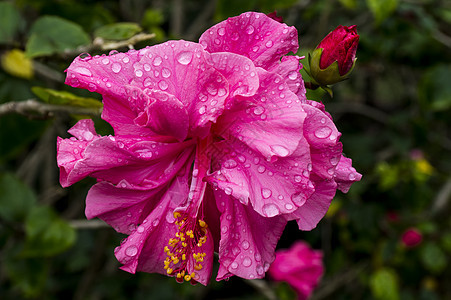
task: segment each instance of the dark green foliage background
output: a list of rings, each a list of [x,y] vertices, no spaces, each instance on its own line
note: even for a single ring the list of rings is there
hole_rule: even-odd
[[[35,63],[34,79],[17,78],[0,68],[0,103],[41,98],[42,103],[98,109],[100,95],[64,86],[64,70],[81,51],[100,37],[104,43],[126,39],[141,31],[156,34],[154,39],[137,43],[137,48],[171,39],[197,40],[201,33],[216,22],[248,10],[255,10],[267,13],[277,10],[287,24],[295,26],[300,34],[300,55],[305,55],[330,31],[338,25],[357,25],[360,36],[357,64],[350,79],[334,86],[334,99],[318,90],[309,92],[309,98],[324,102],[341,132],[344,151],[364,178],[346,194],[338,193],[326,218],[312,232],[299,232],[295,223],[288,225],[278,247],[287,249],[295,240],[303,239],[324,253],[326,273],[311,299],[422,299],[426,300],[451,299],[451,125],[451,2],[444,0],[298,0],[204,0],[142,0],[96,1],[19,0],[0,2],[0,57],[12,49],[22,49]],[[0,114],[0,299],[265,299],[264,295],[239,278],[217,283],[214,279],[208,287],[180,285],[170,278],[153,274],[129,274],[120,270],[112,252],[123,237],[107,226],[94,226],[84,220],[84,199],[93,180],[87,179],[65,190],[59,187],[55,148],[57,136],[68,137],[66,131],[82,116],[59,112],[52,115],[27,112]],[[406,248],[400,242],[402,233],[412,226],[423,233],[423,242],[415,248]],[[288,285],[271,282],[267,277],[267,282],[281,300],[296,297]],[[101,134],[111,133],[109,126],[96,117],[96,127]],[[105,53],[91,47],[91,54]],[[65,92],[51,92],[47,88]]]

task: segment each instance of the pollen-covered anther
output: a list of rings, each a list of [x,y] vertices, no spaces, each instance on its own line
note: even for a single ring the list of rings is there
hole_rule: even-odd
[[[189,265],[197,271],[201,270],[203,268],[202,263],[207,253],[199,251],[201,247],[205,244],[207,240],[208,226],[205,221],[187,216],[182,216],[179,212],[175,212],[174,216],[176,219],[175,224],[179,227],[174,237],[169,239],[168,246],[165,246],[164,251],[167,256],[164,262],[164,267],[169,275],[172,275],[176,277],[177,282],[190,281],[195,281],[197,276],[196,272],[187,273]]]

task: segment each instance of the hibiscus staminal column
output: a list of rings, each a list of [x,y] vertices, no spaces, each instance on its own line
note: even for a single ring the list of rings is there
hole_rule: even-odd
[[[211,245],[211,235],[209,239],[208,225],[203,219],[202,201],[205,193],[206,183],[203,179],[206,175],[209,169],[211,157],[208,153],[207,148],[211,141],[211,137],[209,136],[204,139],[199,139],[197,144],[196,153],[196,157],[192,173],[192,177],[190,189],[186,205],[180,210],[174,212],[175,224],[179,227],[174,237],[170,238],[168,244],[164,249],[167,256],[164,262],[164,267],[168,275],[175,275],[177,282],[190,281],[195,281],[200,278],[197,272],[203,269],[203,262],[208,252],[204,248],[208,239]]]

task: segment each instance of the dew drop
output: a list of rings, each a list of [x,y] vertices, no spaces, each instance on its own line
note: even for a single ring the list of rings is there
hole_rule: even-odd
[[[267,48],[271,48],[273,46],[273,42],[270,40],[268,42],[267,41],[265,45]]]
[[[165,90],[168,88],[168,85],[166,81],[163,80],[159,82],[158,85],[160,89],[164,91]]]
[[[253,52],[257,52],[259,50],[259,46],[254,46],[252,49]]]
[[[234,269],[238,268],[238,263],[236,262],[232,262],[231,267],[233,269]]]
[[[261,115],[264,111],[265,110],[262,106],[259,106],[255,107],[253,111],[255,115]]]
[[[252,264],[252,262],[250,258],[249,257],[245,257],[243,261],[243,266],[248,267]]]
[[[307,168],[307,169],[310,173],[312,170],[312,164],[310,163],[308,163]]]
[[[103,58],[102,61],[103,64],[106,65],[110,62],[108,58]]]
[[[93,133],[92,133],[88,131],[84,132],[83,135],[84,139],[88,141],[93,139],[94,136]]]
[[[352,173],[350,173],[348,177],[350,181],[351,179],[351,181],[355,180],[355,175]]]
[[[261,261],[261,255],[258,253],[256,253],[255,256],[255,260],[257,261]]]
[[[262,207],[263,213],[264,215],[268,217],[272,217],[277,215],[279,214],[279,210],[277,206],[275,204],[269,203],[271,204],[267,204]]]
[[[112,71],[115,73],[119,73],[121,70],[121,65],[117,63],[113,63],[111,67]]]
[[[137,70],[136,69],[135,74],[137,77],[142,77],[143,73],[141,70]]]
[[[125,63],[128,63],[130,61],[129,57],[125,56],[122,61]]]
[[[225,35],[225,28],[221,27],[222,28],[219,28],[217,32],[218,32],[218,35],[223,36]]]
[[[231,195],[233,191],[232,188],[228,187],[226,187],[224,191],[226,193],[224,194]]]
[[[246,28],[245,32],[250,35],[250,34],[254,33],[255,29],[252,25],[248,25]]]
[[[270,197],[271,197],[272,193],[272,191],[271,190],[266,188],[262,188],[261,191],[262,196],[265,200],[266,199]]]
[[[198,169],[194,169],[192,175],[193,177],[197,177],[199,172],[199,170]]]
[[[204,104],[203,106],[199,108],[199,114],[201,114],[201,115],[205,113],[206,111],[206,107]]]
[[[235,254],[235,256],[239,254],[241,251],[238,247],[237,248],[236,246],[232,248],[232,252],[234,256]]]
[[[287,203],[286,205],[285,203],[285,208],[288,210],[292,210],[293,209],[293,205],[289,203]]]
[[[134,245],[130,245],[132,246],[127,247],[125,251],[125,254],[128,256],[132,257],[136,255],[138,251],[138,248]]]
[[[242,242],[242,246],[244,250],[246,250],[250,247],[250,243],[249,242],[245,240],[245,241]]]
[[[264,274],[264,270],[262,266],[260,265],[259,264],[256,268],[257,273],[260,277],[261,276]]]
[[[92,75],[91,71],[88,69],[84,67],[78,67],[74,69],[74,72],[76,72],[82,75],[91,77]]]
[[[183,65],[187,65],[191,62],[193,57],[193,53],[189,51],[185,51],[178,54],[177,59],[178,62]]]
[[[232,33],[231,38],[234,42],[235,41],[239,39],[239,34],[237,32],[233,32],[235,33]]]
[[[161,65],[162,61],[162,58],[158,56],[156,57],[155,58],[153,62],[153,65],[156,66],[157,66]]]
[[[298,206],[302,206],[304,203],[305,202],[305,198],[303,197],[302,193],[297,193],[299,194],[294,194],[291,196],[291,200]]]
[[[299,183],[300,182],[302,181],[302,177],[299,175],[295,175],[294,178],[295,182]]]
[[[228,231],[228,227],[226,226],[222,226],[221,228],[221,232],[224,233],[226,233]]]
[[[218,90],[215,86],[211,84],[212,85],[208,85],[207,88],[207,92],[211,95],[213,96],[217,95],[218,91]]]
[[[171,76],[171,72],[168,68],[164,68],[161,73],[162,75],[162,77],[167,78]]]
[[[292,71],[288,73],[288,77],[290,80],[294,80],[298,78],[298,72],[294,71]]]
[[[318,128],[314,133],[316,137],[321,139],[329,137],[332,132],[332,129],[326,126],[325,126]]]
[[[289,154],[289,150],[285,147],[280,145],[272,145],[274,146],[270,146],[271,150],[277,155],[281,157],[285,157]]]
[[[152,223],[152,224],[155,228],[159,223],[159,220],[157,219],[155,219]]]
[[[139,226],[138,227],[136,231],[139,233],[143,233],[145,231],[145,227],[141,225]]]
[[[262,174],[263,173],[265,172],[266,168],[263,166],[259,166],[257,169],[258,173]]]

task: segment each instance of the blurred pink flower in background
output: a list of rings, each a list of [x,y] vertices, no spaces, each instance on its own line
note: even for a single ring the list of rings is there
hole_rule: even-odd
[[[312,250],[308,244],[302,241],[298,241],[292,245],[290,249],[280,250],[276,251],[276,258],[270,267],[268,273],[273,280],[278,281],[282,281],[286,282],[295,289],[298,295],[298,299],[302,300],[308,298],[318,284],[324,272],[324,269],[322,259],[322,252],[318,250]]]
[[[116,258],[123,264],[122,269],[132,273],[139,271],[154,272],[176,276],[178,281],[194,281],[207,284],[211,276],[214,250],[219,252],[218,281],[234,275],[248,279],[263,278],[274,257],[274,250],[288,220],[296,220],[301,230],[312,230],[326,213],[337,189],[347,192],[353,182],[360,180],[361,176],[351,165],[351,159],[343,156],[339,132],[322,104],[306,99],[304,84],[299,71],[301,67],[298,56],[284,56],[298,50],[297,30],[260,13],[249,12],[222,22],[207,30],[201,37],[199,43],[172,41],[139,50],[92,57],[77,57],[67,70],[66,84],[101,93],[104,105],[102,116],[114,129],[114,136],[100,136],[95,132],[93,120],[80,120],[69,132],[74,137],[66,139],[59,138],[57,155],[61,185],[66,187],[90,175],[98,181],[89,191],[86,201],[86,216],[90,219],[98,216],[119,232],[129,235],[115,251]]]
[[[423,238],[421,233],[418,229],[414,228],[408,228],[402,235],[401,240],[403,245],[410,248],[419,245],[422,241]]]

